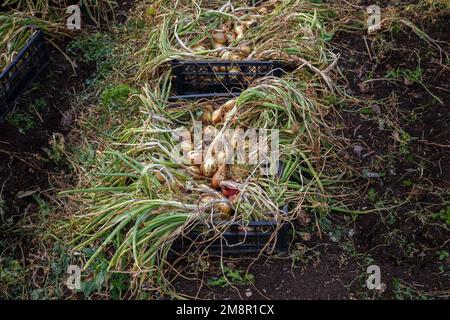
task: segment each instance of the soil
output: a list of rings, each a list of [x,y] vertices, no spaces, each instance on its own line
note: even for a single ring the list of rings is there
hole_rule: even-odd
[[[409,196],[413,201],[397,210],[397,220],[389,224],[384,223],[378,214],[369,214],[358,218],[355,227],[354,245],[358,252],[368,252],[388,276],[387,284],[396,276],[406,282],[418,284],[425,291],[447,291],[450,287],[450,278],[438,270],[441,263],[437,260],[438,252],[449,249],[449,231],[432,224],[424,224],[422,220],[431,212],[437,212],[445,207],[450,188],[450,132],[448,125],[450,120],[449,97],[450,88],[448,68],[440,63],[438,50],[432,55],[429,47],[422,44],[418,36],[406,30],[398,33],[387,34],[383,37],[392,44],[392,49],[378,52],[378,61],[371,61],[366,44],[373,49],[376,39],[357,34],[341,33],[337,35],[334,41],[342,57],[341,67],[349,83],[349,87],[359,98],[380,100],[396,97],[396,105],[389,104],[381,105],[381,115],[392,114],[384,118],[397,120],[399,127],[413,138],[409,145],[410,154],[404,157],[398,156],[389,163],[383,162],[388,172],[383,178],[371,180],[371,186],[382,196],[388,195],[402,200]],[[373,118],[353,112],[363,107],[356,105],[348,108],[348,112],[343,113],[347,132],[346,136],[355,144],[364,142],[365,146],[363,153],[372,154],[363,160],[366,165],[376,162],[376,158],[388,158],[398,145],[393,136],[394,130],[380,130],[378,123]],[[369,78],[370,73],[372,79],[384,79],[389,71],[400,69],[414,70],[419,67],[423,70],[423,81],[433,94],[441,98],[442,104],[435,99],[419,84],[408,83],[404,78],[399,81],[373,81],[368,89],[360,84]],[[449,33],[448,16],[444,16],[425,26],[423,30],[442,45],[443,50],[448,52],[450,40]],[[394,232],[403,236],[403,244],[386,240]],[[443,190],[445,201],[436,196],[436,190]],[[412,252],[405,252],[405,242],[413,246]],[[414,114],[418,117],[411,122],[405,116]],[[392,293],[388,289],[386,298]]]
[[[50,187],[49,176],[61,170],[50,158],[45,150],[50,148],[49,142],[55,134],[66,135],[70,130],[71,122],[74,118],[76,110],[72,110],[71,99],[71,94],[82,91],[84,87],[84,82],[95,70],[95,65],[79,64],[75,74],[67,60],[57,49],[51,49],[51,61],[48,68],[36,79],[31,89],[16,102],[13,111],[27,114],[32,117],[33,127],[22,132],[7,121],[3,123],[0,138],[0,181],[2,181],[2,196],[6,203],[5,217],[8,219],[12,217],[19,217],[25,214],[30,202],[29,197],[17,197],[18,193],[32,190],[38,193]],[[40,100],[45,102],[39,112],[34,105]],[[63,44],[61,49],[66,50]]]
[[[278,258],[270,258],[262,257],[255,264],[250,257],[229,258],[225,264],[227,270],[237,271],[244,278],[246,272],[254,276],[254,281],[239,285],[220,285],[210,282],[224,277],[220,268],[212,268],[199,279],[180,279],[176,281],[175,289],[187,296],[204,299],[219,299],[223,300],[234,299],[274,299],[278,300],[317,299],[350,299],[354,296],[346,285],[358,278],[360,271],[356,261],[343,256],[338,248],[332,244],[307,242],[306,246],[316,249],[309,250],[301,244],[298,253],[302,252],[302,260],[295,263],[291,259],[280,254]],[[219,266],[219,261],[212,260],[211,265]],[[231,279],[229,274],[226,278]]]

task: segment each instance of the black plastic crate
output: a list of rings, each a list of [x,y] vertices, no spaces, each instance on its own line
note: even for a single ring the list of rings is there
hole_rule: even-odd
[[[213,226],[207,225],[203,226],[211,229],[210,233],[205,230],[201,231],[192,231],[179,239],[172,245],[172,251],[179,253],[184,252],[192,248],[194,244],[203,248],[207,247],[208,252],[215,254],[234,255],[260,253],[267,245],[267,250],[273,252],[287,252],[289,244],[289,223],[283,223],[279,224],[274,220],[269,221],[250,221],[245,225],[241,222],[234,222],[226,221],[220,222]],[[225,226],[226,229],[220,237],[212,240],[208,239],[210,235],[214,236],[213,227],[218,227]],[[282,208],[283,213],[287,214],[289,206],[285,205]],[[269,240],[274,236],[275,231],[276,235],[268,246]],[[280,175],[283,169],[280,165],[279,170]]]
[[[232,223],[226,226],[227,229],[220,238],[208,241],[206,236],[207,232],[192,231],[186,236],[180,239],[173,244],[172,251],[180,253],[191,249],[194,243],[201,248],[207,248],[208,252],[215,254],[233,255],[246,254],[254,254],[258,253],[267,246],[267,250],[273,252],[285,252],[288,250],[289,230],[289,224],[285,223],[277,228],[278,224],[274,221],[251,221],[245,226],[239,223]],[[276,237],[269,245],[268,243],[274,232],[277,232]]]
[[[10,65],[0,73],[0,121],[1,121],[9,108],[26,88],[39,74],[49,63],[49,51],[46,45],[44,33],[40,30],[35,30],[23,49],[18,54]]]
[[[256,79],[267,76],[273,76],[280,77],[283,72],[281,62],[275,61],[184,61],[172,60],[172,84],[175,94],[169,98],[170,100],[187,99],[193,99],[219,97],[237,96],[251,84]]]

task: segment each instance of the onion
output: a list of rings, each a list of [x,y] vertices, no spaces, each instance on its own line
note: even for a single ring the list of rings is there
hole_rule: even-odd
[[[223,105],[223,109],[225,112],[229,112],[234,107],[236,103],[236,99],[232,99],[228,101]]]
[[[229,32],[225,34],[226,39],[229,44],[233,42],[236,38],[235,34],[233,32]]]
[[[261,7],[257,9],[257,10],[260,15],[264,15],[267,14],[267,8],[265,7]]]
[[[228,186],[223,186],[222,189],[222,193],[223,193],[225,197],[229,198],[231,201],[231,197],[239,194],[239,189],[235,188],[227,187]]]
[[[225,221],[230,219],[230,214],[228,213],[220,212],[220,220]]]
[[[226,179],[226,165],[224,164],[222,164],[213,176],[212,178],[211,185],[213,188],[218,189],[220,188],[220,183]]]
[[[226,60],[229,59],[229,58],[231,54],[231,52],[229,51],[223,51],[220,55],[220,57]]]
[[[216,172],[217,168],[217,164],[213,156],[207,154],[202,165],[201,166],[201,171],[205,177],[210,177]]]
[[[206,105],[204,110],[202,118],[202,121],[205,123],[209,123],[211,122],[212,112],[211,113],[212,107],[210,105]]]
[[[217,124],[221,122],[223,117],[223,109],[224,108],[220,107],[219,108],[213,111],[211,119],[213,124]]]
[[[217,162],[219,165],[224,164],[226,164],[227,157],[226,152],[222,151],[218,152],[216,156]]]
[[[189,151],[187,155],[187,160],[188,160],[190,164],[201,165],[202,161],[202,152],[197,150],[191,150],[193,151]]]
[[[227,40],[223,31],[221,30],[217,30],[212,33],[213,40],[217,43],[224,44],[225,44]]]
[[[239,194],[235,194],[228,197],[228,198],[230,202],[234,205],[236,205],[237,201],[238,203],[239,198]]]
[[[236,35],[236,39],[238,40],[243,38],[244,36],[244,30],[242,25],[240,25],[236,24],[234,27],[234,32]]]
[[[249,45],[241,44],[239,47],[239,49],[242,54],[249,55],[251,53],[252,49]]]
[[[195,179],[199,180],[203,178],[201,174],[201,171],[199,167],[193,166],[190,166],[186,167],[189,174],[191,174],[194,178]]]
[[[213,49],[218,49],[226,47],[224,46],[226,45],[213,41]]]
[[[183,140],[181,143],[181,148],[183,152],[187,152],[192,151],[193,147],[193,146],[192,142],[187,140]]]
[[[202,45],[198,45],[200,46],[197,46],[191,49],[193,49],[193,51],[199,52],[208,50]]]
[[[207,110],[205,110],[202,117],[202,121],[207,124],[211,122],[212,115],[211,111]]]
[[[203,130],[203,138],[204,140],[208,140],[209,138],[213,138],[217,134],[217,130],[214,126],[210,125],[207,125]]]
[[[209,196],[209,195],[204,197],[200,200],[199,205],[200,208],[205,209],[212,208],[213,204],[214,204],[214,200],[215,200],[213,196]]]
[[[231,31],[233,27],[233,23],[232,21],[228,21],[226,22],[222,25],[221,30],[226,33],[227,32]]]
[[[232,208],[228,203],[224,202],[218,202],[215,207],[221,212],[227,215],[221,215],[221,218],[227,219],[229,216],[229,214],[232,210]]]
[[[259,23],[255,20],[247,20],[245,21],[241,21],[246,27],[250,28],[254,27]]]

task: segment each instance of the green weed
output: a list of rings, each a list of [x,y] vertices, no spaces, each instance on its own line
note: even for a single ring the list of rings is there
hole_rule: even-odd
[[[77,40],[72,43],[69,49],[73,54],[77,54],[77,51],[81,51],[83,55],[83,59],[87,62],[95,62],[97,65],[97,70],[98,76],[105,76],[112,71],[113,62],[112,58],[113,46],[113,41],[110,35],[103,33],[96,33],[93,35]]]
[[[408,82],[412,84],[418,84],[422,86],[433,98],[441,104],[443,104],[443,101],[438,97],[433,94],[424,83],[423,80],[423,73],[422,68],[418,67],[414,70],[399,68],[392,70],[388,71],[385,76],[386,78],[397,79],[402,79],[406,82]]]
[[[444,206],[440,211],[436,212],[431,215],[431,218],[435,220],[439,220],[447,224],[448,225],[450,225],[450,206]]]
[[[6,117],[6,121],[11,125],[17,128],[22,134],[26,134],[27,131],[35,127],[35,123],[33,117],[26,113],[18,111],[17,111],[10,114]]]
[[[254,279],[253,275],[249,273],[245,273],[241,270],[238,269],[234,270],[230,268],[225,266],[223,269],[223,275],[220,277],[211,279],[208,281],[208,285],[222,287],[222,288],[227,287],[231,285],[247,285],[253,283]]]

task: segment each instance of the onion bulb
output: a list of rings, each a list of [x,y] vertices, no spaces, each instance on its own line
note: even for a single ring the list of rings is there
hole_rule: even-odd
[[[212,196],[205,196],[200,200],[199,205],[200,208],[205,209],[211,208],[214,203],[214,197]]]
[[[231,213],[232,209],[231,205],[225,202],[218,202],[215,207],[221,212],[227,215],[222,216],[221,214],[221,218],[225,218],[225,219],[229,217],[229,213]]]
[[[212,35],[214,42],[221,44],[225,44],[227,40],[225,35],[223,31],[221,30],[217,30],[213,32]]]
[[[222,151],[218,152],[216,156],[217,162],[219,165],[224,164],[226,164],[227,159],[227,155],[225,151]]]
[[[242,25],[240,25],[236,24],[234,27],[234,32],[236,35],[236,39],[239,40],[243,38],[244,36],[244,29]]]
[[[203,130],[203,140],[209,140],[211,138],[215,137],[216,133],[217,133],[217,129],[213,126],[211,125],[207,125]]]
[[[197,150],[191,150],[193,151],[189,151],[187,155],[187,159],[191,165],[200,165],[202,162],[202,152]]]
[[[189,174],[191,174],[194,178],[198,180],[203,178],[200,171],[199,167],[193,166],[190,166],[186,167]]]
[[[220,49],[225,47],[225,45],[217,42],[213,41],[213,49]]]
[[[235,194],[230,196],[229,195],[228,200],[234,205],[236,205],[239,199],[239,194]]]
[[[225,34],[225,37],[228,43],[232,43],[236,38],[236,36],[233,32],[229,32]]]
[[[183,140],[181,143],[181,150],[185,153],[192,151],[193,147],[193,145],[191,141],[189,140]]]
[[[232,21],[228,21],[224,23],[221,28],[223,30],[221,31],[227,32],[231,31],[233,27],[233,23]]]
[[[226,197],[230,199],[233,196],[235,196],[239,194],[239,189],[235,188],[227,187],[228,186],[223,186],[222,188],[222,192],[224,195]]]
[[[223,105],[223,109],[225,112],[229,112],[234,107],[236,103],[236,99],[232,99],[228,101]]]
[[[220,183],[226,179],[226,166],[225,164],[221,164],[217,171],[215,173],[212,178],[211,185],[213,188],[218,189],[220,188]]]
[[[239,49],[242,54],[249,55],[251,53],[252,49],[249,45],[241,44],[240,46],[239,44]]]
[[[225,60],[234,61],[241,60],[241,58],[240,56],[229,51],[223,51],[220,55],[221,58]],[[226,67],[222,67],[225,69],[223,70],[224,72],[226,71]]]
[[[210,105],[206,105],[204,110],[203,112],[202,121],[205,123],[209,123],[211,122],[212,112],[212,107]]]
[[[201,171],[205,177],[210,177],[216,172],[217,168],[217,164],[215,160],[215,158],[210,155],[207,154],[205,157],[203,164],[201,166]]]
[[[259,23],[255,20],[247,20],[245,21],[241,21],[246,27],[250,28],[254,27]]]
[[[192,48],[194,50],[192,51],[199,52],[205,51],[208,49],[206,48],[202,45],[200,45]]]
[[[226,60],[227,60],[231,59],[229,58],[231,54],[231,52],[229,51],[223,51],[220,55],[220,57]]]
[[[205,110],[203,114],[202,119],[203,123],[206,123],[207,124],[211,122],[212,115],[211,111],[207,110]]]

